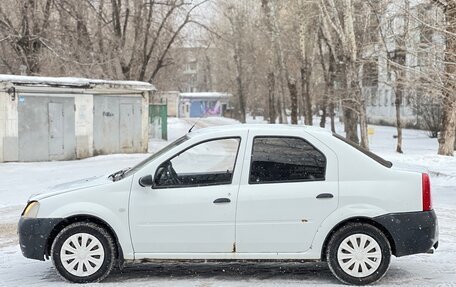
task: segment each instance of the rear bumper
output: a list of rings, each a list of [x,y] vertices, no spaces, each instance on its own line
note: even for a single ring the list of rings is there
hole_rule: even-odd
[[[58,218],[27,218],[21,217],[18,226],[19,243],[23,256],[33,259],[45,261],[45,256],[50,256],[47,253],[47,247],[48,239],[56,225],[60,223],[64,219]]]
[[[372,219],[374,220],[386,228],[390,234],[394,243],[393,254],[397,257],[414,254],[422,253],[426,253],[438,247],[438,222],[434,210],[429,211],[414,212],[400,213],[394,213],[376,217]]]

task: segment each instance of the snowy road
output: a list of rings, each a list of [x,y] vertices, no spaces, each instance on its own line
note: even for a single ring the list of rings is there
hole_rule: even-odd
[[[434,206],[438,216],[440,228],[440,246],[434,255],[424,254],[392,259],[391,269],[377,286],[441,286],[456,287],[456,159],[435,155],[437,148],[437,140],[427,138],[425,132],[410,130],[404,131],[404,144],[405,154],[401,155],[394,153],[394,129],[389,127],[375,127],[375,134],[371,139],[372,150],[392,161],[397,166],[418,170],[426,170],[430,172],[433,186]],[[30,195],[54,185],[72,180],[111,172],[134,164],[148,155],[114,155],[69,162],[22,163],[8,163],[0,164],[0,286],[63,286],[50,261],[44,262],[34,261],[23,258],[17,245],[16,224],[23,205]],[[189,263],[159,264],[148,264],[127,266],[122,273],[118,271],[113,273],[103,282],[102,286],[292,286],[315,285],[326,286],[339,285],[325,264],[309,263]],[[169,135],[171,140],[180,136],[186,132],[193,121],[181,121],[171,118]],[[200,127],[233,122],[225,119],[207,119],[196,125]],[[150,150],[155,150],[166,143],[155,141],[150,144]]]

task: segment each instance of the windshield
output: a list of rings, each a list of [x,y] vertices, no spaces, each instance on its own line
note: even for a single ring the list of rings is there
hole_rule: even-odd
[[[147,164],[153,160],[158,157],[177,146],[188,140],[188,139],[187,135],[184,136],[176,140],[170,144],[161,149],[142,161],[132,168],[128,170],[124,173],[122,177],[127,177],[132,174],[133,174]]]
[[[388,161],[377,155],[364,148],[359,145],[354,143],[335,133],[333,133],[334,137],[348,144],[353,147],[359,151],[360,151],[372,159],[376,161],[382,165],[386,167],[391,168],[393,164],[389,161]]]

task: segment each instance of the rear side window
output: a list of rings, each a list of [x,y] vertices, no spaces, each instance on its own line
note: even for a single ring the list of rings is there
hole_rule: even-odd
[[[308,181],[314,181],[325,180],[326,160],[325,156],[318,150],[304,139],[293,137],[256,137],[254,138],[249,179],[250,184],[272,183],[285,182]]]
[[[364,148],[359,145],[354,143],[335,133],[333,133],[334,137],[335,137],[340,140],[351,146],[359,151],[363,153],[372,159],[376,161],[382,165],[388,168],[391,168],[393,164],[391,163],[393,162],[388,161],[377,155]]]

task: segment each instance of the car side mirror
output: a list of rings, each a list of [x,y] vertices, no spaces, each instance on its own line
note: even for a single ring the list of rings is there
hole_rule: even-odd
[[[139,180],[139,185],[143,187],[152,186],[154,184],[152,175],[148,175],[141,177]]]

